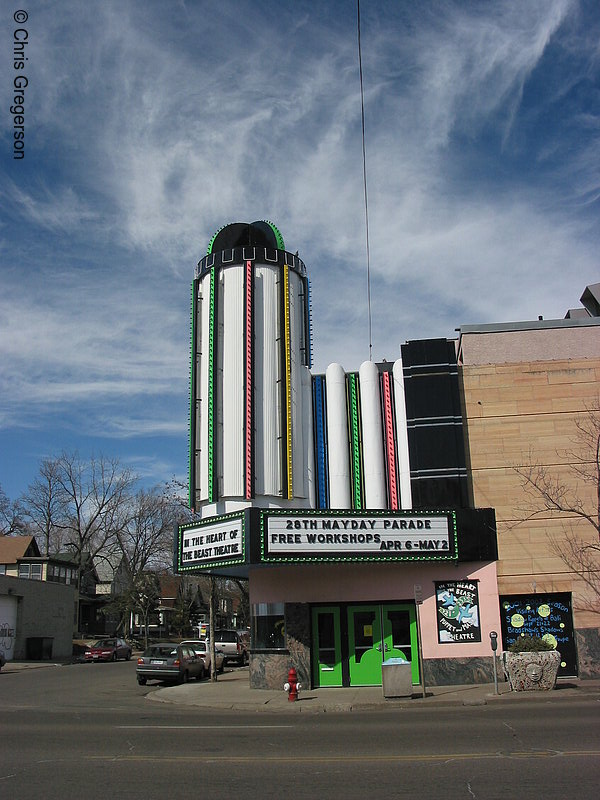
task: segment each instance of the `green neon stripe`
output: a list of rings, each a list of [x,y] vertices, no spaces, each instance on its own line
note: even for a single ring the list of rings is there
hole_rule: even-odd
[[[215,301],[216,279],[215,268],[213,267],[210,274],[209,330],[208,375],[208,501],[212,502],[216,501],[214,459],[215,453],[215,429],[214,376],[215,348],[216,344],[215,317]]]
[[[212,248],[215,240],[218,235],[227,225],[224,225],[219,228],[214,234],[211,239],[208,246],[206,255],[208,255],[212,253]]]
[[[197,305],[197,299],[196,282],[194,281],[191,287],[191,306],[190,329],[190,399],[189,422],[189,461],[188,494],[188,503],[190,508],[194,508],[195,480],[195,430],[196,426],[195,411],[195,393],[196,381],[195,358],[196,325]]]
[[[349,410],[350,426],[351,466],[352,494],[353,508],[358,509],[362,509],[362,487],[360,437],[359,403],[358,392],[358,376],[353,373],[348,375]]]
[[[273,223],[268,220],[264,220],[262,221],[269,225],[273,232],[276,238],[277,242],[277,248],[281,250],[285,250],[285,245],[283,237],[281,233],[277,227]]]

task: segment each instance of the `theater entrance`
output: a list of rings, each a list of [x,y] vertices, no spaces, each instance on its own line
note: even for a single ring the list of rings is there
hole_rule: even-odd
[[[314,687],[339,686],[369,686],[382,684],[382,663],[390,658],[402,658],[411,663],[413,684],[419,684],[417,625],[415,608],[413,603],[375,604],[316,606],[312,608],[312,648],[313,682]]]

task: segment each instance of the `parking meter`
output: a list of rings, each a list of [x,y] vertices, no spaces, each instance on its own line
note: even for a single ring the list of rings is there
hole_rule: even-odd
[[[495,694],[498,695],[498,685],[497,670],[496,659],[497,641],[498,635],[496,631],[491,631],[489,635],[490,637],[491,648],[493,652],[493,664],[494,678]]]

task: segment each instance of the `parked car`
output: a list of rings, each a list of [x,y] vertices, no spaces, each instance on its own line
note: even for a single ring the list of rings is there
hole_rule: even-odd
[[[248,650],[247,645],[240,634],[235,629],[222,629],[215,631],[215,646],[224,653],[226,665],[233,662],[243,666],[248,664]]]
[[[132,650],[131,646],[121,638],[109,638],[98,640],[83,653],[85,662],[106,661],[116,661],[120,659],[131,660]]]
[[[203,677],[205,670],[203,659],[195,653],[194,649],[184,644],[160,643],[149,646],[137,660],[136,671],[137,680],[140,685],[145,685],[148,680],[155,680],[179,683],[186,683],[193,678],[199,679]]]
[[[210,674],[211,655],[208,640],[186,640],[180,643],[193,648],[197,656],[198,656],[203,660],[205,673]],[[215,664],[217,673],[222,673],[224,669],[225,659],[222,651],[216,648],[215,649]]]

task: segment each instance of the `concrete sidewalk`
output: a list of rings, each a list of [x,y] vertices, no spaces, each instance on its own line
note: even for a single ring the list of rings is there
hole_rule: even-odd
[[[519,702],[563,702],[572,699],[600,702],[600,680],[560,679],[553,691],[512,692],[507,682],[499,681],[497,695],[493,684],[426,687],[425,698],[421,686],[414,686],[412,697],[384,698],[382,686],[351,688],[324,688],[300,690],[298,702],[289,702],[285,690],[263,690],[249,688],[249,668],[227,669],[214,684],[211,680],[194,681],[182,686],[168,686],[158,683],[148,683],[146,699],[156,702],[223,711],[310,713],[371,711],[436,706],[478,706]],[[0,675],[15,673],[26,670],[66,666],[75,662],[29,661],[11,661],[6,664]]]
[[[560,680],[553,691],[525,692],[512,692],[507,682],[499,682],[497,695],[493,684],[460,686],[448,686],[426,687],[425,698],[421,687],[413,687],[413,697],[384,698],[382,687],[338,688],[325,688],[300,690],[298,702],[289,702],[285,691],[250,689],[248,669],[238,669],[221,674],[215,683],[209,680],[188,683],[182,686],[162,687],[158,684],[150,684],[147,699],[152,701],[204,708],[213,710],[238,711],[312,713],[387,710],[432,706],[479,706],[491,703],[507,703],[527,701],[544,702],[586,698],[591,702],[600,702],[600,680]]]

